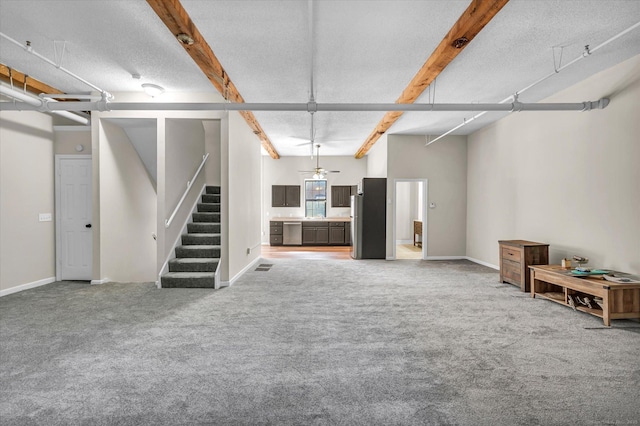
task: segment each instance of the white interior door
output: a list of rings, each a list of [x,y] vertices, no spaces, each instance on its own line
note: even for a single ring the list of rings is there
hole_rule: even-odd
[[[57,276],[58,280],[91,280],[92,272],[92,162],[90,157],[82,156],[57,157],[56,170],[58,183],[57,188],[57,204],[56,208],[58,229],[57,240],[57,257],[58,263]]]

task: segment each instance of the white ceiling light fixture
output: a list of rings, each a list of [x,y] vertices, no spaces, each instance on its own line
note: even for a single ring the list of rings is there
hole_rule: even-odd
[[[165,90],[164,88],[158,85],[149,83],[144,83],[141,85],[144,90],[149,96],[154,97],[162,94]]]

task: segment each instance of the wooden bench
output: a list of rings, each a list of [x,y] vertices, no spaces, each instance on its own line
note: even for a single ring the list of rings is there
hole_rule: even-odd
[[[418,245],[422,248],[422,236],[423,232],[422,227],[422,221],[416,221],[414,220],[413,224],[414,228],[413,237],[413,244],[414,246]],[[419,237],[419,239],[416,238]]]
[[[574,305],[577,310],[602,318],[605,326],[610,326],[610,319],[640,319],[640,284],[632,283],[623,284],[606,281],[600,276],[578,277],[569,275],[571,268],[564,268],[559,265],[536,265],[530,267],[530,290],[532,298],[539,297],[570,307],[569,296],[574,297],[595,296],[603,299],[602,309],[594,302],[590,308],[578,304]]]

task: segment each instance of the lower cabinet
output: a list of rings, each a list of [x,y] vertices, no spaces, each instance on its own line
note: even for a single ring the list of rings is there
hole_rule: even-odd
[[[334,245],[341,245],[345,244],[345,228],[342,222],[342,226],[330,226],[329,239],[329,244]]]
[[[302,245],[329,245],[329,222],[303,222],[302,227]]]
[[[329,236],[328,227],[317,227],[316,230],[316,244],[320,245],[324,245],[329,243]]]
[[[270,245],[274,246],[275,245],[283,245],[283,223],[278,221],[270,221]]]
[[[351,236],[351,224],[350,222],[346,222],[344,223],[345,233],[345,239],[344,244],[347,245],[352,245]]]
[[[315,246],[324,246],[329,245],[334,246],[351,245],[350,226],[350,222],[318,221],[302,221],[302,245]],[[270,245],[275,246],[283,245],[283,222],[277,221],[270,221]]]

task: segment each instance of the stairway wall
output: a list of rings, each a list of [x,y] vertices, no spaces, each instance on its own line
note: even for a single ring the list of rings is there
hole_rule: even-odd
[[[202,125],[202,120],[180,119],[165,119],[165,208],[166,218],[170,216],[177,205],[187,186],[187,181],[191,179],[200,165],[205,154],[204,129]],[[205,174],[203,170],[192,184],[189,194],[185,199],[170,227],[165,229],[164,245],[162,250],[162,259],[166,259],[171,255],[175,243],[182,233],[184,224],[189,218],[192,207],[198,198],[205,183]],[[208,161],[216,161],[211,154]]]
[[[100,270],[96,272],[94,263],[94,276],[117,282],[134,282],[155,281],[156,271],[156,243],[151,235],[156,232],[156,216],[157,196],[153,185],[143,164],[123,129],[115,124],[103,119],[99,121],[99,166],[100,174],[99,178],[100,218],[99,224]]]
[[[222,131],[222,214],[222,261],[221,280],[230,283],[260,256],[261,232],[261,144],[238,112],[229,112],[228,128]],[[226,130],[228,137],[224,138]]]
[[[207,185],[221,186],[221,166],[220,162],[221,144],[221,120],[206,120],[202,122],[205,133],[205,151],[210,153],[210,159],[205,166],[205,175]]]

